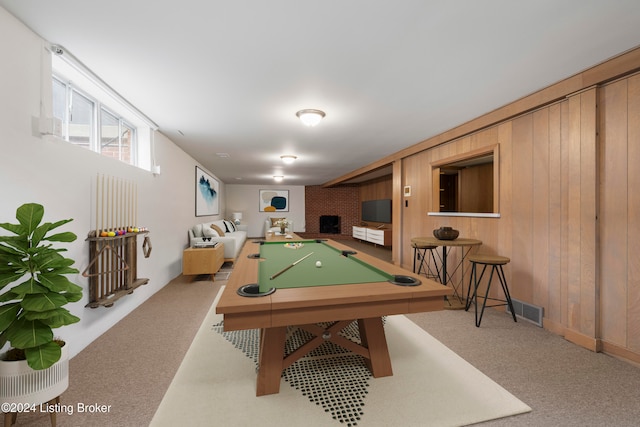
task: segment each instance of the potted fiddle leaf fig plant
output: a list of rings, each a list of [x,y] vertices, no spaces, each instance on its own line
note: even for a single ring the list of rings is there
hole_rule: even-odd
[[[19,207],[16,212],[17,223],[0,223],[0,227],[12,235],[0,235],[0,349],[8,342],[13,351],[23,351],[29,367],[34,370],[46,370],[60,360],[62,352],[61,343],[54,338],[53,329],[79,322],[79,318],[68,311],[64,306],[69,303],[82,299],[82,288],[69,280],[67,275],[79,273],[77,269],[72,267],[75,261],[60,254],[67,250],[53,246],[59,243],[66,243],[75,241],[77,237],[73,232],[59,232],[55,230],[73,220],[67,219],[54,222],[42,222],[44,215],[44,206],[34,203],[28,203]]]

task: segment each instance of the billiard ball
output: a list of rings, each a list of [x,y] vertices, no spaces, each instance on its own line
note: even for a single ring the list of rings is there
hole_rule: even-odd
[[[321,261],[317,261],[315,264],[315,266],[319,268],[319,267],[323,266],[322,265]]]

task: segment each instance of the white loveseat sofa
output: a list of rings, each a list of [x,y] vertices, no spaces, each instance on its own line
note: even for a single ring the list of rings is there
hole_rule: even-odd
[[[287,221],[289,225],[285,229],[287,233],[293,233],[293,221],[285,217],[272,217],[266,219],[264,223],[264,231],[263,235],[266,236],[269,231],[275,234],[280,234],[280,227],[276,223],[278,220],[283,219]]]
[[[247,238],[247,230],[239,230],[233,222],[224,220],[217,220],[215,221],[197,224],[189,229],[188,233],[190,246],[193,247],[199,242],[204,242],[203,238],[211,239],[209,241],[220,242],[224,244],[224,255],[225,261],[235,261],[241,250]]]

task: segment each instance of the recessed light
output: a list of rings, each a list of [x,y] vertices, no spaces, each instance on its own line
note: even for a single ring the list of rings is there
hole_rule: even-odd
[[[221,158],[230,158],[230,155],[227,153],[215,153],[216,155],[217,156]]]
[[[285,164],[292,164],[297,158],[297,156],[293,155],[282,155],[280,157]]]

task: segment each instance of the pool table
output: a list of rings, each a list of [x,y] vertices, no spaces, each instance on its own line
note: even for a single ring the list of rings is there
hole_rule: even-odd
[[[328,340],[364,357],[368,367],[375,378],[393,375],[382,319],[386,315],[442,310],[444,297],[452,294],[452,290],[434,281],[416,275],[410,271],[361,252],[356,253],[352,248],[331,240],[305,240],[291,239],[287,241],[248,241],[236,261],[232,273],[216,307],[216,312],[224,316],[224,330],[260,329],[261,333],[256,396],[279,393],[281,372],[297,360]],[[286,328],[296,326],[309,332],[316,337],[289,354],[285,354]],[[342,337],[339,332],[355,320],[359,323],[361,346]]]

